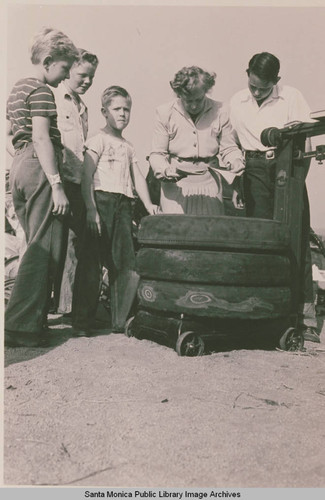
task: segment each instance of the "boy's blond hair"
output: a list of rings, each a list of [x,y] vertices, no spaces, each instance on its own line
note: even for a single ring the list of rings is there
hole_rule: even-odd
[[[114,97],[119,96],[126,98],[130,106],[132,105],[132,100],[130,95],[127,90],[119,86],[113,85],[104,90],[101,97],[101,103],[103,107],[108,106],[111,102]]]
[[[97,67],[99,63],[98,57],[96,55],[89,52],[84,49],[78,48],[78,56],[76,62],[75,60],[75,65],[79,65],[85,62],[89,63],[96,68],[98,68]]]
[[[35,35],[31,48],[31,60],[33,64],[38,64],[42,61],[42,57],[49,55],[54,59],[60,59],[73,61],[78,59],[78,51],[69,37],[60,31],[52,28],[43,28],[40,32]]]

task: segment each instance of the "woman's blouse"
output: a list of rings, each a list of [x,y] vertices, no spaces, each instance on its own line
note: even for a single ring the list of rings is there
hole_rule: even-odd
[[[236,143],[232,127],[230,123],[228,111],[223,107],[222,103],[206,98],[204,107],[197,117],[194,123],[190,116],[184,108],[180,99],[177,99],[172,102],[159,106],[156,111],[156,118],[153,135],[151,154],[156,154],[161,155],[161,162],[155,166],[155,174],[162,174],[166,167],[166,155],[172,154],[182,157],[195,157],[205,158],[214,156],[219,154],[224,163],[232,163],[235,158],[242,159],[242,154]]]

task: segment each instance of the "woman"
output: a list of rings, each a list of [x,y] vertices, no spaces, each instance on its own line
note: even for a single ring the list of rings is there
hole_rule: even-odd
[[[214,86],[216,77],[215,73],[210,73],[196,66],[181,68],[170,83],[177,97],[175,100],[157,108],[156,119],[150,156],[150,164],[157,179],[161,179],[161,194],[160,205],[163,213],[170,213],[200,215],[220,215],[224,214],[221,177],[218,171],[219,163],[217,156],[219,153],[226,168],[231,168],[234,174],[242,172],[244,167],[242,154],[235,141],[227,112],[220,103],[207,97],[207,92]],[[232,175],[232,181],[236,175]]]

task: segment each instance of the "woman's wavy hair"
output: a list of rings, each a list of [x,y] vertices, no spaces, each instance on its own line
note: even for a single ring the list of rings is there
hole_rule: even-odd
[[[276,83],[278,80],[278,76],[280,68],[280,62],[278,58],[272,54],[267,52],[263,52],[254,55],[249,62],[248,68],[246,71],[248,76],[252,73],[262,80]]]
[[[192,90],[199,86],[202,86],[206,92],[214,86],[216,78],[216,74],[213,72],[208,72],[199,67],[195,66],[189,67],[184,67],[176,73],[174,79],[170,83],[171,87],[178,96],[190,94]]]

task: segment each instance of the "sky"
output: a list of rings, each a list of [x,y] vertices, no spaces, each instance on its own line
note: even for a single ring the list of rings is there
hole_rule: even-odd
[[[312,110],[325,109],[325,1],[313,2],[321,6],[298,7],[298,1],[295,6],[286,7],[264,6],[249,6],[242,1],[243,6],[221,6],[215,2],[190,2],[186,5],[168,5],[155,2],[122,2],[116,6],[104,1],[87,5],[80,0],[79,5],[69,2],[61,2],[54,5],[32,3],[20,4],[8,1],[6,22],[7,36],[7,95],[17,79],[28,76],[31,67],[28,50],[32,36],[44,26],[50,26],[62,30],[72,39],[76,46],[84,48],[96,54],[100,61],[93,85],[84,97],[89,110],[89,136],[94,135],[104,124],[100,109],[100,95],[105,88],[113,84],[125,87],[132,96],[133,104],[130,124],[125,132],[125,137],[134,144],[141,166],[146,167],[145,158],[150,149],[155,107],[174,98],[169,82],[182,66],[196,65],[217,73],[216,84],[211,94],[214,99],[227,102],[235,92],[247,86],[246,69],[250,58],[257,52],[266,51],[273,53],[281,60],[281,82],[298,88],[303,94]],[[314,161],[309,172],[307,183],[310,198],[312,226],[316,229],[325,227],[325,163],[321,167]],[[314,144],[325,144],[325,135],[314,140]]]

